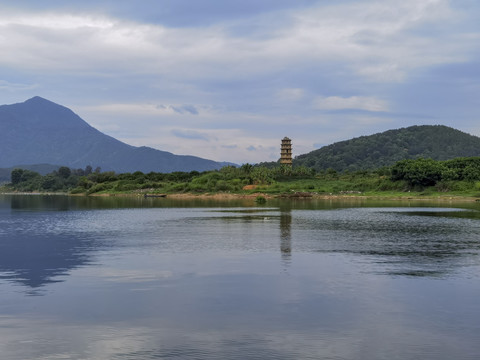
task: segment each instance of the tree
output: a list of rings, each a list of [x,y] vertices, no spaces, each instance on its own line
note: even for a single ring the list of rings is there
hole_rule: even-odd
[[[410,186],[415,186],[417,185],[422,186],[432,186],[442,179],[442,174],[446,173],[447,167],[441,162],[430,159],[426,159],[420,158],[421,159],[410,160],[412,159],[399,161],[392,169],[392,175],[391,179],[394,181],[399,180],[406,180]]]
[[[43,177],[41,181],[41,185],[43,189],[43,190],[52,191],[56,191],[61,189],[62,188],[62,184],[60,179],[52,174],[48,174]]]
[[[70,168],[63,166],[58,169],[58,174],[61,178],[66,179],[71,175],[71,171]]]
[[[243,173],[248,176],[249,175],[250,175],[254,167],[250,164],[248,163],[244,163],[240,168]]]
[[[11,175],[11,182],[14,186],[15,185],[21,182],[23,173],[25,171],[22,169],[15,168],[17,169],[12,170]]]
[[[78,169],[72,170],[72,174],[76,176],[85,176],[85,170],[80,168]]]

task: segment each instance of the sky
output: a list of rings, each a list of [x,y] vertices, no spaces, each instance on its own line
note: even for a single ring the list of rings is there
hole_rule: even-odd
[[[150,0],[135,1],[115,0],[23,0],[0,2],[0,104],[20,103],[34,96],[40,96],[69,108],[98,130],[134,146],[149,146],[161,150],[239,164],[275,161],[279,158],[281,139],[286,136],[292,139],[293,155],[297,156],[335,142],[414,125],[446,125],[480,137],[480,2],[476,0]]]

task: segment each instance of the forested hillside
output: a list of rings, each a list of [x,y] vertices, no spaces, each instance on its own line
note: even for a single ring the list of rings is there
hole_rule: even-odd
[[[436,160],[447,160],[460,157],[467,157],[480,156],[480,138],[446,126],[437,125],[433,126],[423,125],[391,130],[369,136],[364,136],[336,143],[297,157],[293,162],[296,167],[302,165],[320,171],[331,168],[337,171],[349,171],[373,169],[393,165],[398,161],[406,159],[429,158]]]

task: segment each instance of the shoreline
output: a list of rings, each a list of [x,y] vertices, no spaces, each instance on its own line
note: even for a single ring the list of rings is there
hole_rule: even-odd
[[[299,200],[303,201],[314,200],[359,200],[412,201],[429,201],[452,202],[480,202],[480,198],[470,196],[452,195],[437,196],[419,195],[414,194],[402,196],[394,195],[371,195],[327,194],[317,194],[307,193],[286,195],[284,194],[268,194],[259,192],[257,193],[242,194],[232,193],[205,193],[201,194],[185,193],[180,193],[166,194],[166,198],[182,200],[193,200],[197,199],[212,200],[234,200],[249,199],[254,200],[260,196],[268,200],[276,199],[281,200]],[[19,196],[61,196],[84,197],[144,197],[144,193],[113,193],[93,194],[89,195],[83,194],[53,193],[31,192],[5,192],[0,195]]]

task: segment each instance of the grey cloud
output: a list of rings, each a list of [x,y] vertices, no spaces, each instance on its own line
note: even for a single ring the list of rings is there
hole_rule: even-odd
[[[180,114],[183,114],[183,112],[181,108],[175,106],[171,106],[168,108],[170,108],[176,112]]]
[[[181,108],[185,111],[189,113],[194,115],[198,115],[199,112],[198,111],[195,106],[191,105],[185,105]]]
[[[191,130],[172,130],[171,133],[175,136],[181,138],[196,140],[203,140],[207,141],[209,140],[208,136],[199,132]]]
[[[183,114],[187,113],[193,115],[198,115],[199,113],[198,109],[193,105],[187,105],[189,104],[177,106],[171,105],[165,105],[161,104],[156,106],[157,109],[170,109],[179,114]]]
[[[188,113],[194,115],[198,115],[199,112],[198,111],[193,105],[183,105],[179,106],[170,106],[171,109],[180,114]]]

